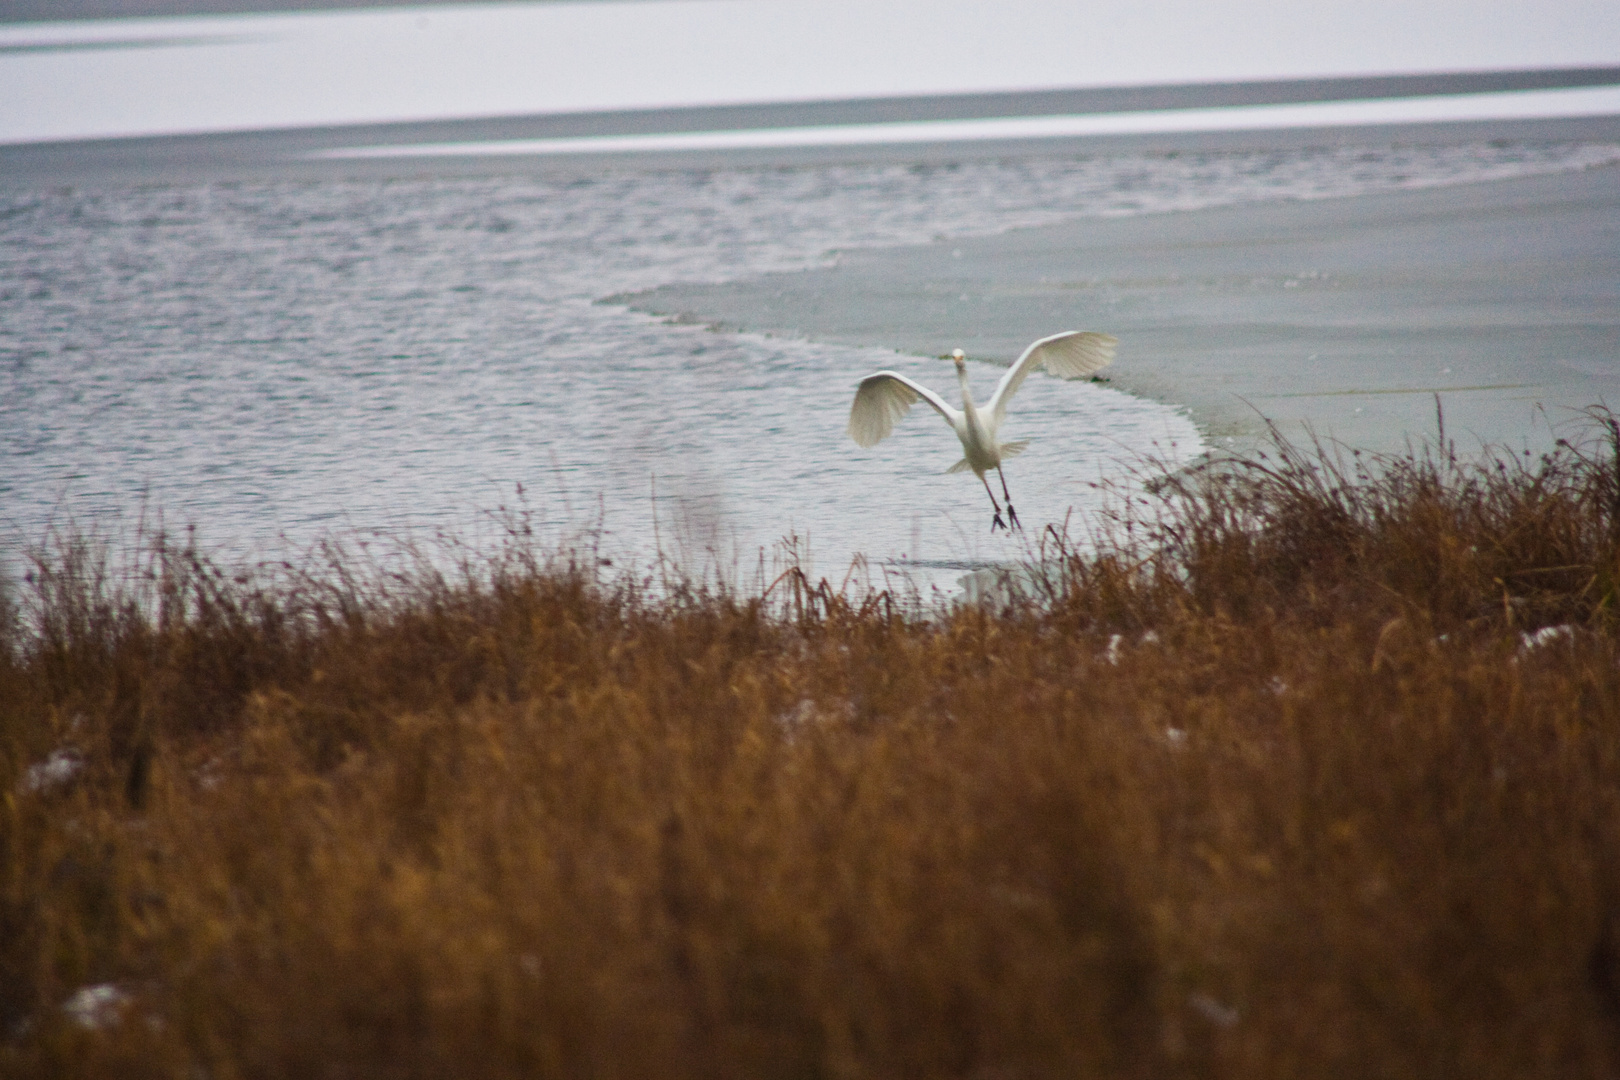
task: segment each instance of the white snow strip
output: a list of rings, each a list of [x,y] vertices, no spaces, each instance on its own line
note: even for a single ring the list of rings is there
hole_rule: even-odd
[[[823,147],[1067,138],[1090,136],[1406,124],[1476,120],[1547,119],[1620,115],[1620,86],[1350,101],[1073,115],[923,121],[754,129],[348,147],[315,152],[313,159],[609,154]]]

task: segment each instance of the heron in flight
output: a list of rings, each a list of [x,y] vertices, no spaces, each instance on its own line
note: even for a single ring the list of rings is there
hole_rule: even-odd
[[[1025,450],[1028,441],[1002,443],[996,438],[1010,399],[1031,371],[1044,367],[1050,374],[1070,379],[1090,376],[1111,363],[1118,339],[1105,333],[1068,331],[1043,338],[1031,343],[1004,375],[985,406],[976,406],[969,387],[964,351],[957,349],[946,358],[954,360],[962,397],[962,409],[956,409],[930,389],[898,373],[884,370],[865,377],[860,383],[851,408],[848,431],[858,446],[871,447],[890,434],[895,424],[920,397],[945,419],[962,443],[965,457],[946,471],[954,473],[971,469],[984,485],[995,510],[991,530],[1008,528],[985,474],[993,467],[1000,477],[1007,513],[1013,527],[1021,529],[1001,467],[1003,460]]]

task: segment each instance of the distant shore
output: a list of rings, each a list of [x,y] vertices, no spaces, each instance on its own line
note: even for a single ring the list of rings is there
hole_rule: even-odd
[[[1587,78],[1616,82],[1615,68],[1531,73],[1512,79],[1495,75],[1270,81],[1224,85],[980,94],[536,115],[0,144],[0,191],[67,185],[86,186],[290,179],[305,180],[504,175],[589,176],[607,172],[807,166],[860,163],[939,165],[968,161],[1075,155],[1216,152],[1378,145],[1449,145],[1486,141],[1529,142],[1620,141],[1620,115],[1559,118],[1478,119],[1257,129],[1179,131],[925,142],[674,150],[635,154],[583,151],[562,154],[352,158],[322,157],[339,149],[696,132],[1087,113],[1126,114],[1136,110],[1335,101],[1347,94],[1396,99],[1411,93],[1473,93],[1499,86],[1582,86]]]

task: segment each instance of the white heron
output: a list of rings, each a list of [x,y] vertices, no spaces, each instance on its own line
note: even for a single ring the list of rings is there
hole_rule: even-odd
[[[1003,376],[986,405],[976,406],[969,387],[964,351],[957,349],[946,358],[954,360],[962,395],[962,410],[956,409],[930,389],[898,373],[884,370],[865,377],[860,383],[851,408],[848,431],[858,446],[871,447],[886,437],[920,397],[944,418],[962,442],[965,457],[946,472],[954,473],[971,469],[984,485],[995,512],[991,529],[1007,527],[985,474],[992,467],[998,472],[1011,525],[1021,529],[1001,467],[1002,460],[1025,450],[1028,441],[1001,443],[996,439],[1010,399],[1031,371],[1044,367],[1050,374],[1069,379],[1091,376],[1112,362],[1118,339],[1105,333],[1069,331],[1042,338],[1029,345]]]

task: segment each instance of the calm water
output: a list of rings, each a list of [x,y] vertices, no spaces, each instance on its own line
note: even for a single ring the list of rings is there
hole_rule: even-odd
[[[331,534],[487,535],[490,509],[525,502],[549,539],[597,538],[604,555],[646,566],[659,550],[692,571],[748,574],[791,533],[807,541],[817,571],[838,577],[856,554],[921,562],[937,582],[953,579],[959,565],[1018,554],[1017,542],[987,534],[988,504],[973,477],[941,475],[960,456],[953,436],[924,408],[875,450],[859,451],[842,432],[854,383],[876,367],[900,367],[949,388],[949,365],[891,354],[669,325],[598,301],[614,293],[822,265],[852,247],[928,243],[1089,215],[1133,214],[1268,199],[1324,197],[1578,168],[1620,157],[1614,145],[1480,146],[1050,159],[925,168],[863,166],[620,173],[569,181],[530,177],[260,183],[0,194],[0,542],[11,552],[67,520],[109,528],[159,510],[170,527],[194,522],[204,543],[232,559],[277,556]],[[1027,527],[1096,510],[1096,480],[1115,480],[1144,456],[1190,458],[1202,449],[1196,429],[1178,412],[1098,386],[1035,378],[1024,384],[1007,437],[1033,441],[1007,472]],[[982,397],[1000,373],[987,364],[974,373]]]

